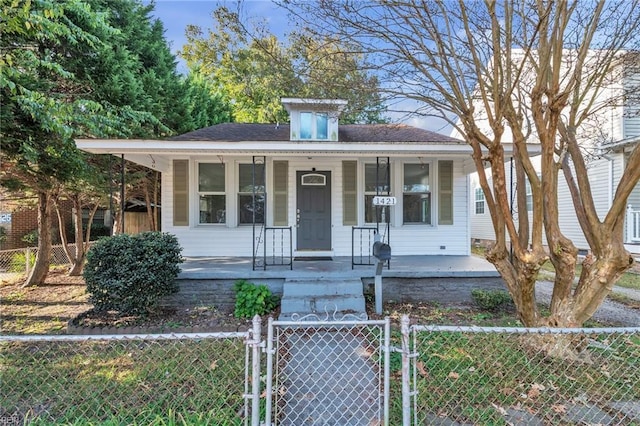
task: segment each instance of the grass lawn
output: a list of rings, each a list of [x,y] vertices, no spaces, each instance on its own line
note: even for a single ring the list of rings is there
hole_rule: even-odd
[[[2,359],[0,417],[7,418],[13,416],[20,419],[20,424],[44,425],[53,424],[88,425],[94,424],[111,425],[185,424],[242,425],[244,381],[244,360],[245,346],[243,340],[186,339],[182,340],[132,340],[112,341],[0,343],[0,355]]]
[[[82,342],[58,341],[0,342],[0,418],[16,419],[15,424],[122,425],[241,425],[244,405],[245,347],[243,339],[117,340],[104,341],[97,338]],[[557,424],[569,402],[588,397],[588,402],[604,407],[610,400],[640,400],[640,339],[638,335],[594,335],[589,338],[598,344],[590,350],[593,359],[591,363],[553,359],[532,349],[521,336],[501,333],[489,334],[420,331],[416,334],[415,349],[419,355],[414,364],[417,416],[421,424],[430,424],[442,417],[473,424],[507,424],[502,411],[513,407],[535,413],[550,424]],[[89,307],[78,284],[57,282],[45,287],[24,289],[7,285],[0,287],[4,334],[61,333],[67,317]],[[400,347],[397,319],[405,312],[418,324],[437,324],[493,326],[519,326],[512,309],[489,312],[471,306],[459,307],[425,303],[421,304],[385,304],[383,308],[392,319],[392,341]],[[395,351],[391,355],[391,424],[399,424],[402,414],[401,391],[401,355]]]

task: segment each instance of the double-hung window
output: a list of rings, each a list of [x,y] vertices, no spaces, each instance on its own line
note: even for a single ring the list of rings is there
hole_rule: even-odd
[[[380,216],[381,209],[373,205],[373,199],[377,194],[382,195],[386,195],[389,191],[389,179],[387,165],[386,163],[374,164],[370,163],[365,165],[365,186],[364,201],[365,223],[379,223],[382,219]]]
[[[300,139],[307,139],[324,140],[328,139],[328,113],[308,112],[300,112]]]
[[[404,164],[403,179],[403,224],[432,224],[431,212],[432,208],[429,174],[429,164],[412,164],[408,163]]]
[[[198,163],[198,185],[199,207],[199,224],[226,223],[226,208],[225,185],[225,168],[224,164],[216,163]]]
[[[264,223],[265,180],[265,169],[264,164],[239,164],[238,193],[238,200],[239,224]]]
[[[479,215],[480,214],[484,214],[485,212],[485,198],[483,190],[481,187],[479,187],[475,189],[475,214]]]

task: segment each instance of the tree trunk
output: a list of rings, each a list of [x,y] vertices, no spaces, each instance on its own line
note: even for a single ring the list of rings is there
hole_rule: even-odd
[[[84,247],[84,235],[82,225],[82,204],[79,197],[73,197],[74,211],[75,252],[72,261],[71,267],[68,273],[69,276],[77,276],[81,275],[84,263],[85,252]],[[88,227],[90,227],[89,223]]]
[[[34,265],[28,277],[22,287],[34,285],[42,285],[47,277],[49,270],[50,263],[52,242],[51,237],[51,193],[47,192],[40,192],[37,194],[38,200],[38,249]]]
[[[76,235],[75,254],[75,259],[68,273],[69,276],[78,276],[82,274],[85,262],[86,254],[89,249],[89,245],[91,238],[91,228],[95,214],[98,208],[97,204],[94,205],[88,217],[86,234],[83,235],[82,228],[82,204],[79,200],[75,209],[76,213],[75,231]]]

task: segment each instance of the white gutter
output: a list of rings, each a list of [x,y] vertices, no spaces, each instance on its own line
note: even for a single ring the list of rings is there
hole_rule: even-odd
[[[600,145],[599,149],[601,153],[604,150],[608,150],[629,145],[635,144],[640,142],[640,134],[639,136],[635,136],[617,141],[616,142],[606,143],[600,144]]]
[[[260,142],[254,141],[232,142],[196,141],[129,140],[103,139],[76,139],[76,144],[79,149],[98,154],[152,154],[156,155],[171,154],[229,154],[248,153],[269,155],[286,154],[341,155],[348,154],[418,155],[429,154],[472,154],[471,146],[463,143],[459,144],[412,142],[326,142],[266,141]],[[505,153],[511,153],[513,148],[511,144],[504,144]]]

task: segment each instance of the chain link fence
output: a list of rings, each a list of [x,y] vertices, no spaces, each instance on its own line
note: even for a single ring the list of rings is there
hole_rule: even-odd
[[[240,425],[248,424],[248,405],[244,397],[247,393],[248,361],[247,333],[213,333],[198,335],[104,336],[97,337],[77,336],[0,336],[0,383],[0,425],[78,424],[195,424]]]
[[[28,247],[28,248],[5,250],[0,251],[0,277],[4,279],[9,279],[23,275],[28,274],[34,264],[37,251],[37,247]],[[63,245],[54,245],[52,248],[50,263],[51,266],[71,265],[71,261],[66,254]],[[68,247],[73,254],[75,251],[75,244],[69,244]]]
[[[409,325],[409,317],[404,317],[399,331],[386,320],[323,323],[310,321],[291,322],[270,320],[265,336],[258,316],[249,332],[175,335],[65,336],[0,336],[0,424],[104,424],[327,425],[640,425],[640,328],[584,329],[540,329],[457,327]]]
[[[559,425],[640,425],[640,329],[546,329],[413,326],[407,359],[411,359],[410,380],[411,405],[405,404],[405,410],[412,412],[412,424]]]

